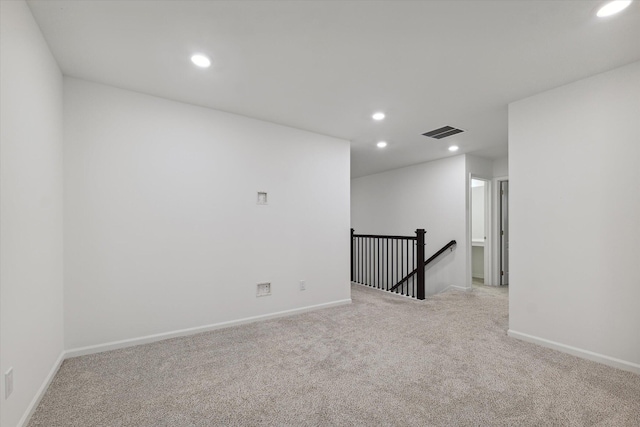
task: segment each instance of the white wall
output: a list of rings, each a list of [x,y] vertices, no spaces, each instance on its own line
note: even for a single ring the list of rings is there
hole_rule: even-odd
[[[510,334],[640,372],[640,269],[640,120],[640,61],[630,65],[558,88],[512,104],[509,108],[509,131],[511,267],[510,276]]]
[[[426,257],[430,256],[451,240],[456,240],[458,244],[454,250],[444,255],[426,271],[426,295],[439,292],[450,286],[467,287],[467,281],[465,276],[466,264],[466,169],[465,156],[461,155],[354,179],[351,182],[351,223],[356,233],[371,234],[414,235],[415,229],[426,228]]]
[[[492,171],[493,175],[491,176],[498,178],[502,177],[506,177],[509,175],[508,162],[508,156],[507,156],[493,160],[492,167]]]
[[[243,117],[65,77],[65,342],[68,349],[107,343],[327,303],[349,300],[349,142]],[[273,295],[256,299],[256,283],[271,281]],[[256,205],[257,191],[268,191],[269,206]],[[306,291],[299,291],[299,280],[306,280]]]
[[[22,1],[1,1],[0,7],[0,233],[2,237],[0,245],[0,366],[3,374],[12,366],[14,370],[14,392],[5,400],[4,380],[2,386],[0,425],[7,427],[16,426],[28,412],[38,393],[56,366],[63,349],[63,280],[62,263],[63,252],[62,217],[63,212],[62,155],[62,75],[27,5]]]
[[[466,167],[467,173],[482,178],[489,179],[493,177],[493,162],[492,160],[467,154],[465,155],[466,163]]]

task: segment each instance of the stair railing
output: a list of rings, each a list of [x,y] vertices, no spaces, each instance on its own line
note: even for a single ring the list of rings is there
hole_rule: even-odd
[[[424,270],[415,272],[416,267],[424,262],[425,229],[418,229],[415,236],[368,235],[355,233],[351,228],[351,281],[360,284],[401,294],[421,300],[425,298],[425,277]],[[406,277],[413,271],[410,277]]]
[[[455,240],[450,241],[425,261],[425,229],[417,229],[414,236],[373,235],[357,234],[351,228],[351,281],[375,288],[393,292],[421,300],[425,299],[425,268],[446,251],[453,248],[457,244]]]
[[[413,275],[417,274],[419,275],[420,273],[424,274],[424,268],[430,263],[439,257],[443,253],[448,249],[453,250],[453,246],[457,245],[457,243],[454,239],[444,246],[428,259],[424,263],[423,268],[418,268],[414,270],[402,279],[395,285],[389,290],[392,291],[397,287],[401,286],[404,282],[410,279]]]

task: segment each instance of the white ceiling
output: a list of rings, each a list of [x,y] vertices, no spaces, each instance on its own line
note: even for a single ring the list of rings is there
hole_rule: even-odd
[[[601,1],[371,1],[162,1],[30,0],[29,5],[65,75],[195,104],[352,140],[352,176],[359,176],[452,155],[446,148],[454,143],[460,146],[460,153],[472,153],[489,158],[507,155],[507,103],[640,59],[640,5],[637,1],[619,15],[605,19],[595,18],[595,10]],[[446,125],[466,129],[465,133],[441,140],[426,138],[421,133]],[[192,52],[204,52],[213,59],[210,70],[196,69],[189,60]],[[383,122],[372,121],[371,114],[379,109],[388,115]],[[386,149],[375,148],[380,139],[390,143]]]

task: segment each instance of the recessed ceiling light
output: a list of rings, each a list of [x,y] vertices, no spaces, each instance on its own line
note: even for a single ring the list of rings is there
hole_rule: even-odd
[[[373,119],[379,121],[384,119],[385,118],[385,114],[381,112],[377,112],[372,115],[372,117]]]
[[[454,152],[458,150],[459,148],[458,146],[454,145],[453,145],[448,148],[449,151]]]
[[[377,147],[379,148],[383,148],[387,146],[387,142],[381,141],[377,143]]]
[[[611,1],[602,6],[598,11],[597,14],[598,17],[605,17],[610,16],[619,12],[623,10],[629,6],[632,2],[632,0],[614,0],[616,1]]]
[[[194,54],[191,58],[192,62],[199,67],[204,68],[208,68],[211,64],[211,63],[210,59],[206,56],[202,54]]]

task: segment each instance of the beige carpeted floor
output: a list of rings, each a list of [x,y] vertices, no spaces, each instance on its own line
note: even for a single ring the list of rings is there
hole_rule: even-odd
[[[469,293],[450,291],[421,302],[354,285],[351,305],[334,308],[130,348],[66,360],[30,422],[29,426],[259,426],[391,426],[518,426],[522,425],[595,426],[640,426],[640,376],[584,360],[507,337],[507,292],[478,287]]]

